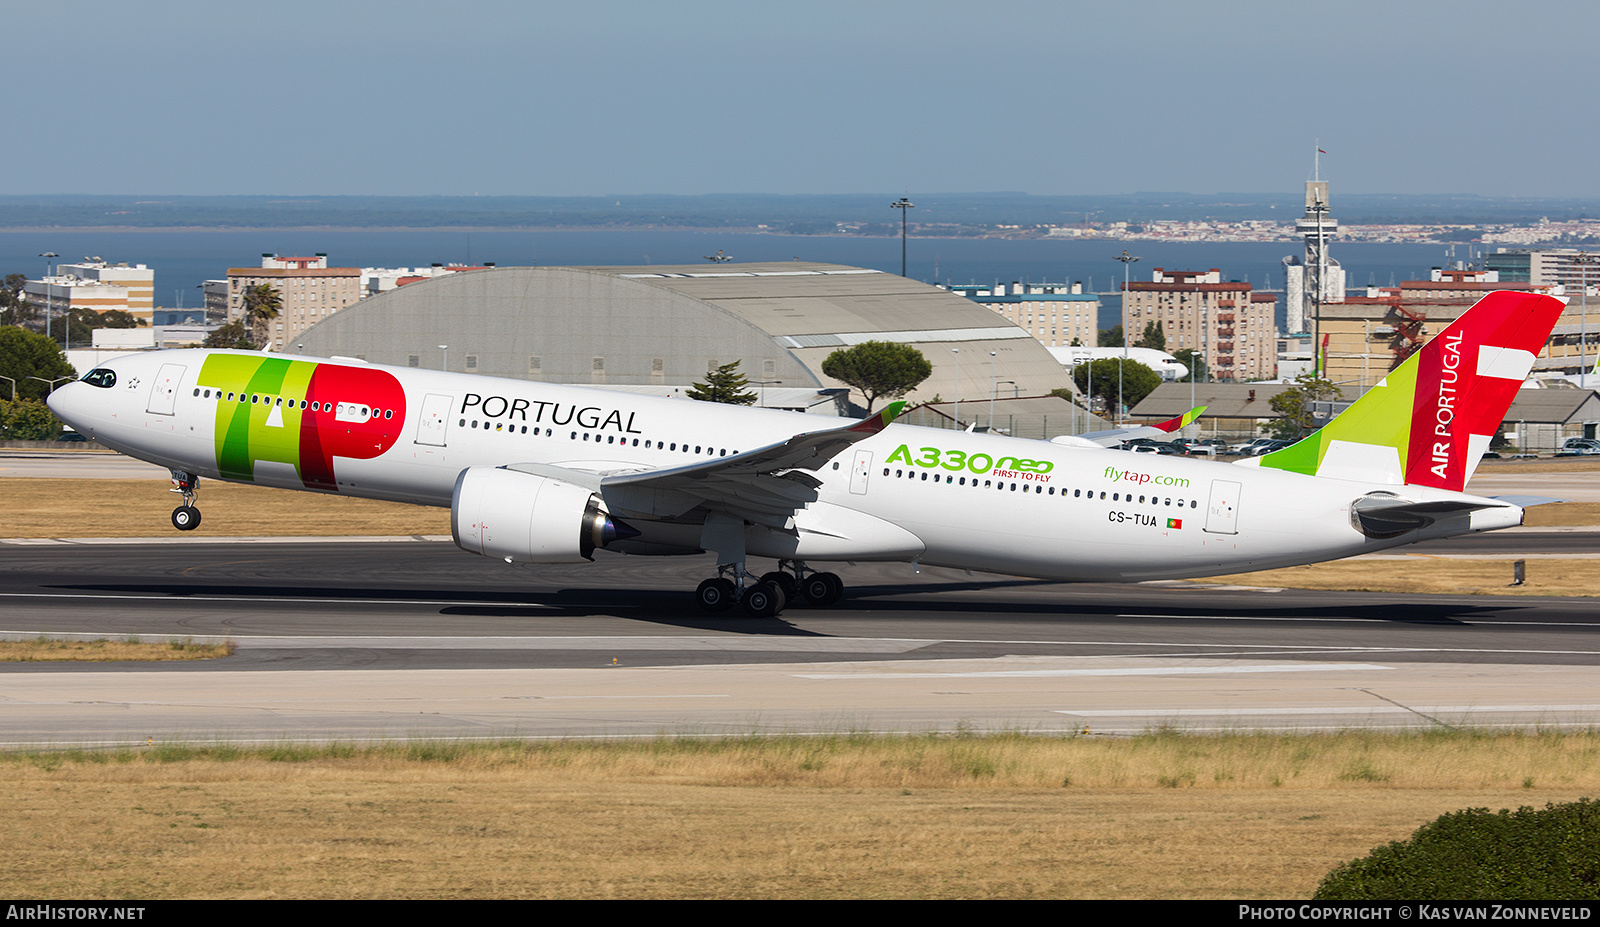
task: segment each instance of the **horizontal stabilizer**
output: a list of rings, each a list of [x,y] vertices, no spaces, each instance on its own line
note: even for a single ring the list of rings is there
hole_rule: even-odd
[[[1504,495],[1491,497],[1495,501],[1526,508],[1542,505],[1568,502],[1572,500],[1558,498],[1530,495]]]
[[[1357,500],[1352,506],[1352,515],[1362,533],[1371,538],[1391,538],[1409,531],[1420,529],[1432,524],[1441,517],[1492,508],[1510,508],[1513,504],[1502,504],[1496,500],[1467,498],[1426,501],[1415,501],[1385,494],[1372,494]]]

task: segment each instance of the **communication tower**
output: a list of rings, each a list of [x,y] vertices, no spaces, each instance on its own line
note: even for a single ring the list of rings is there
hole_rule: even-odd
[[[1344,270],[1328,253],[1328,243],[1337,232],[1338,224],[1329,214],[1329,183],[1320,179],[1320,148],[1314,166],[1314,179],[1305,183],[1305,215],[1296,222],[1296,230],[1305,243],[1303,258],[1285,257],[1287,300],[1287,330],[1294,334],[1304,334],[1315,324],[1322,304],[1344,301]]]

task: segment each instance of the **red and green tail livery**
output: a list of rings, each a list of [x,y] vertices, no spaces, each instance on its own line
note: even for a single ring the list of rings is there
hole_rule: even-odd
[[[1501,290],[1487,295],[1326,426],[1291,447],[1259,457],[1260,466],[1340,479],[1424,486],[1460,492],[1464,489],[1561,314],[1565,303],[1553,297]]]

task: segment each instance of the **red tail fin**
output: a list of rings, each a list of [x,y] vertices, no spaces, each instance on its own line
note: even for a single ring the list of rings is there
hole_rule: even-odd
[[[1405,479],[1410,484],[1462,491],[1528,374],[1565,305],[1549,296],[1503,291],[1490,294],[1420,350]]]

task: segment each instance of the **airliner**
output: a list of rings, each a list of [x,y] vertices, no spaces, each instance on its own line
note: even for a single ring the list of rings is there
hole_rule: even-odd
[[[1239,465],[895,424],[902,402],[866,419],[818,429],[814,417],[795,413],[331,359],[200,349],[151,352],[113,359],[52,393],[48,404],[63,421],[108,447],[167,468],[183,501],[171,518],[180,531],[198,526],[197,490],[203,478],[451,508],[452,538],[465,551],[514,563],[581,563],[602,549],[640,556],[715,552],[718,572],[698,585],[697,601],[704,610],[773,617],[788,605],[829,606],[845,593],[838,575],[813,568],[830,562],[898,561],[1069,581],[1134,581],[1205,576],[1319,562],[1414,542],[1519,525],[1526,500],[1466,495],[1464,487],[1564,307],[1553,297],[1504,291],[1490,293],[1327,426],[1292,446]],[[749,558],[774,558],[778,568],[757,576]]]
[[[1124,359],[1140,363],[1152,369],[1165,381],[1181,380],[1189,375],[1189,368],[1169,353],[1155,349],[1139,347],[1094,347],[1071,346],[1046,348],[1058,362],[1070,369],[1080,364],[1096,360],[1109,359]]]

